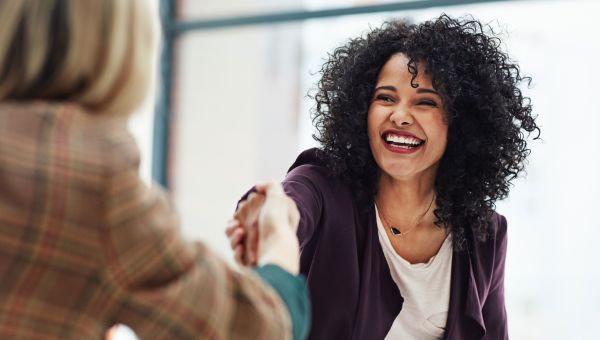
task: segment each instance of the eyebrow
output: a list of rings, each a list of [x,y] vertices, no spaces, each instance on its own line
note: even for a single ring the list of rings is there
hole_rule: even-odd
[[[376,88],[375,88],[374,92],[378,91],[379,90],[385,90],[396,91],[396,88],[393,86],[387,85],[383,85],[385,86],[380,86]]]
[[[428,88],[417,88],[416,91],[418,93],[429,93],[439,96],[441,95],[436,91],[432,89]],[[380,86],[376,88],[375,88],[374,92],[376,92],[379,90],[386,90],[395,91],[397,90],[396,87],[389,85],[383,85],[385,86]]]
[[[439,93],[436,91],[432,89],[426,88],[417,88],[416,92],[419,93],[429,93],[434,94],[439,96]]]

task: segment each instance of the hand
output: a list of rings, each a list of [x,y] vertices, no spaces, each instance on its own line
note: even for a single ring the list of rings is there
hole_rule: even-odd
[[[246,201],[241,203],[226,231],[235,254],[236,261],[245,265],[265,264],[270,263],[276,264],[294,274],[298,273],[299,248],[296,235],[299,219],[299,213],[294,201],[285,194],[280,184],[273,182],[256,186],[256,193],[251,194]]]
[[[253,192],[243,201],[239,204],[234,215],[234,219],[229,222],[225,232],[229,239],[231,248],[234,252],[234,257],[237,263],[246,266],[255,266],[257,261],[257,255],[258,239],[257,235],[258,223],[258,217],[261,209],[265,201],[265,195]]]

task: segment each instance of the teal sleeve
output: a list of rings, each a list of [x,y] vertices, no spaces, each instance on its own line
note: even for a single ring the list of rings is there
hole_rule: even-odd
[[[294,340],[300,340],[305,339],[310,328],[310,322],[311,318],[310,311],[310,303],[304,277],[300,275],[295,276],[284,270],[280,266],[270,264],[254,269],[261,278],[272,286],[276,290],[288,309],[292,323]]]

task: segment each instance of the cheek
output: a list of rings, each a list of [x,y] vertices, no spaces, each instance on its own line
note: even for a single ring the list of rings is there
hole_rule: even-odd
[[[436,151],[442,153],[445,151],[447,143],[448,127],[447,123],[440,118],[430,120],[432,121],[424,122],[423,126],[426,127],[426,133],[428,137],[431,141]]]
[[[372,139],[378,137],[378,133],[379,127],[377,112],[375,110],[369,109],[368,115],[367,118],[367,127],[368,131],[369,139]]]
[[[440,153],[443,153],[445,151],[447,144],[448,127],[446,124],[442,124],[436,128],[434,133],[435,133],[436,144],[439,149]]]

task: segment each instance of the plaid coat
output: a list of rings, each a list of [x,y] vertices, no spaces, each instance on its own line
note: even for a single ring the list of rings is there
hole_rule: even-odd
[[[184,243],[177,229],[178,221],[161,190],[148,188],[138,177],[139,154],[136,146],[126,129],[125,119],[89,114],[75,104],[54,104],[38,102],[28,104],[0,103],[0,339],[101,339],[112,324],[121,323],[131,326],[142,339],[290,339],[291,325],[288,312],[279,297],[253,273],[233,271],[202,244]]]

